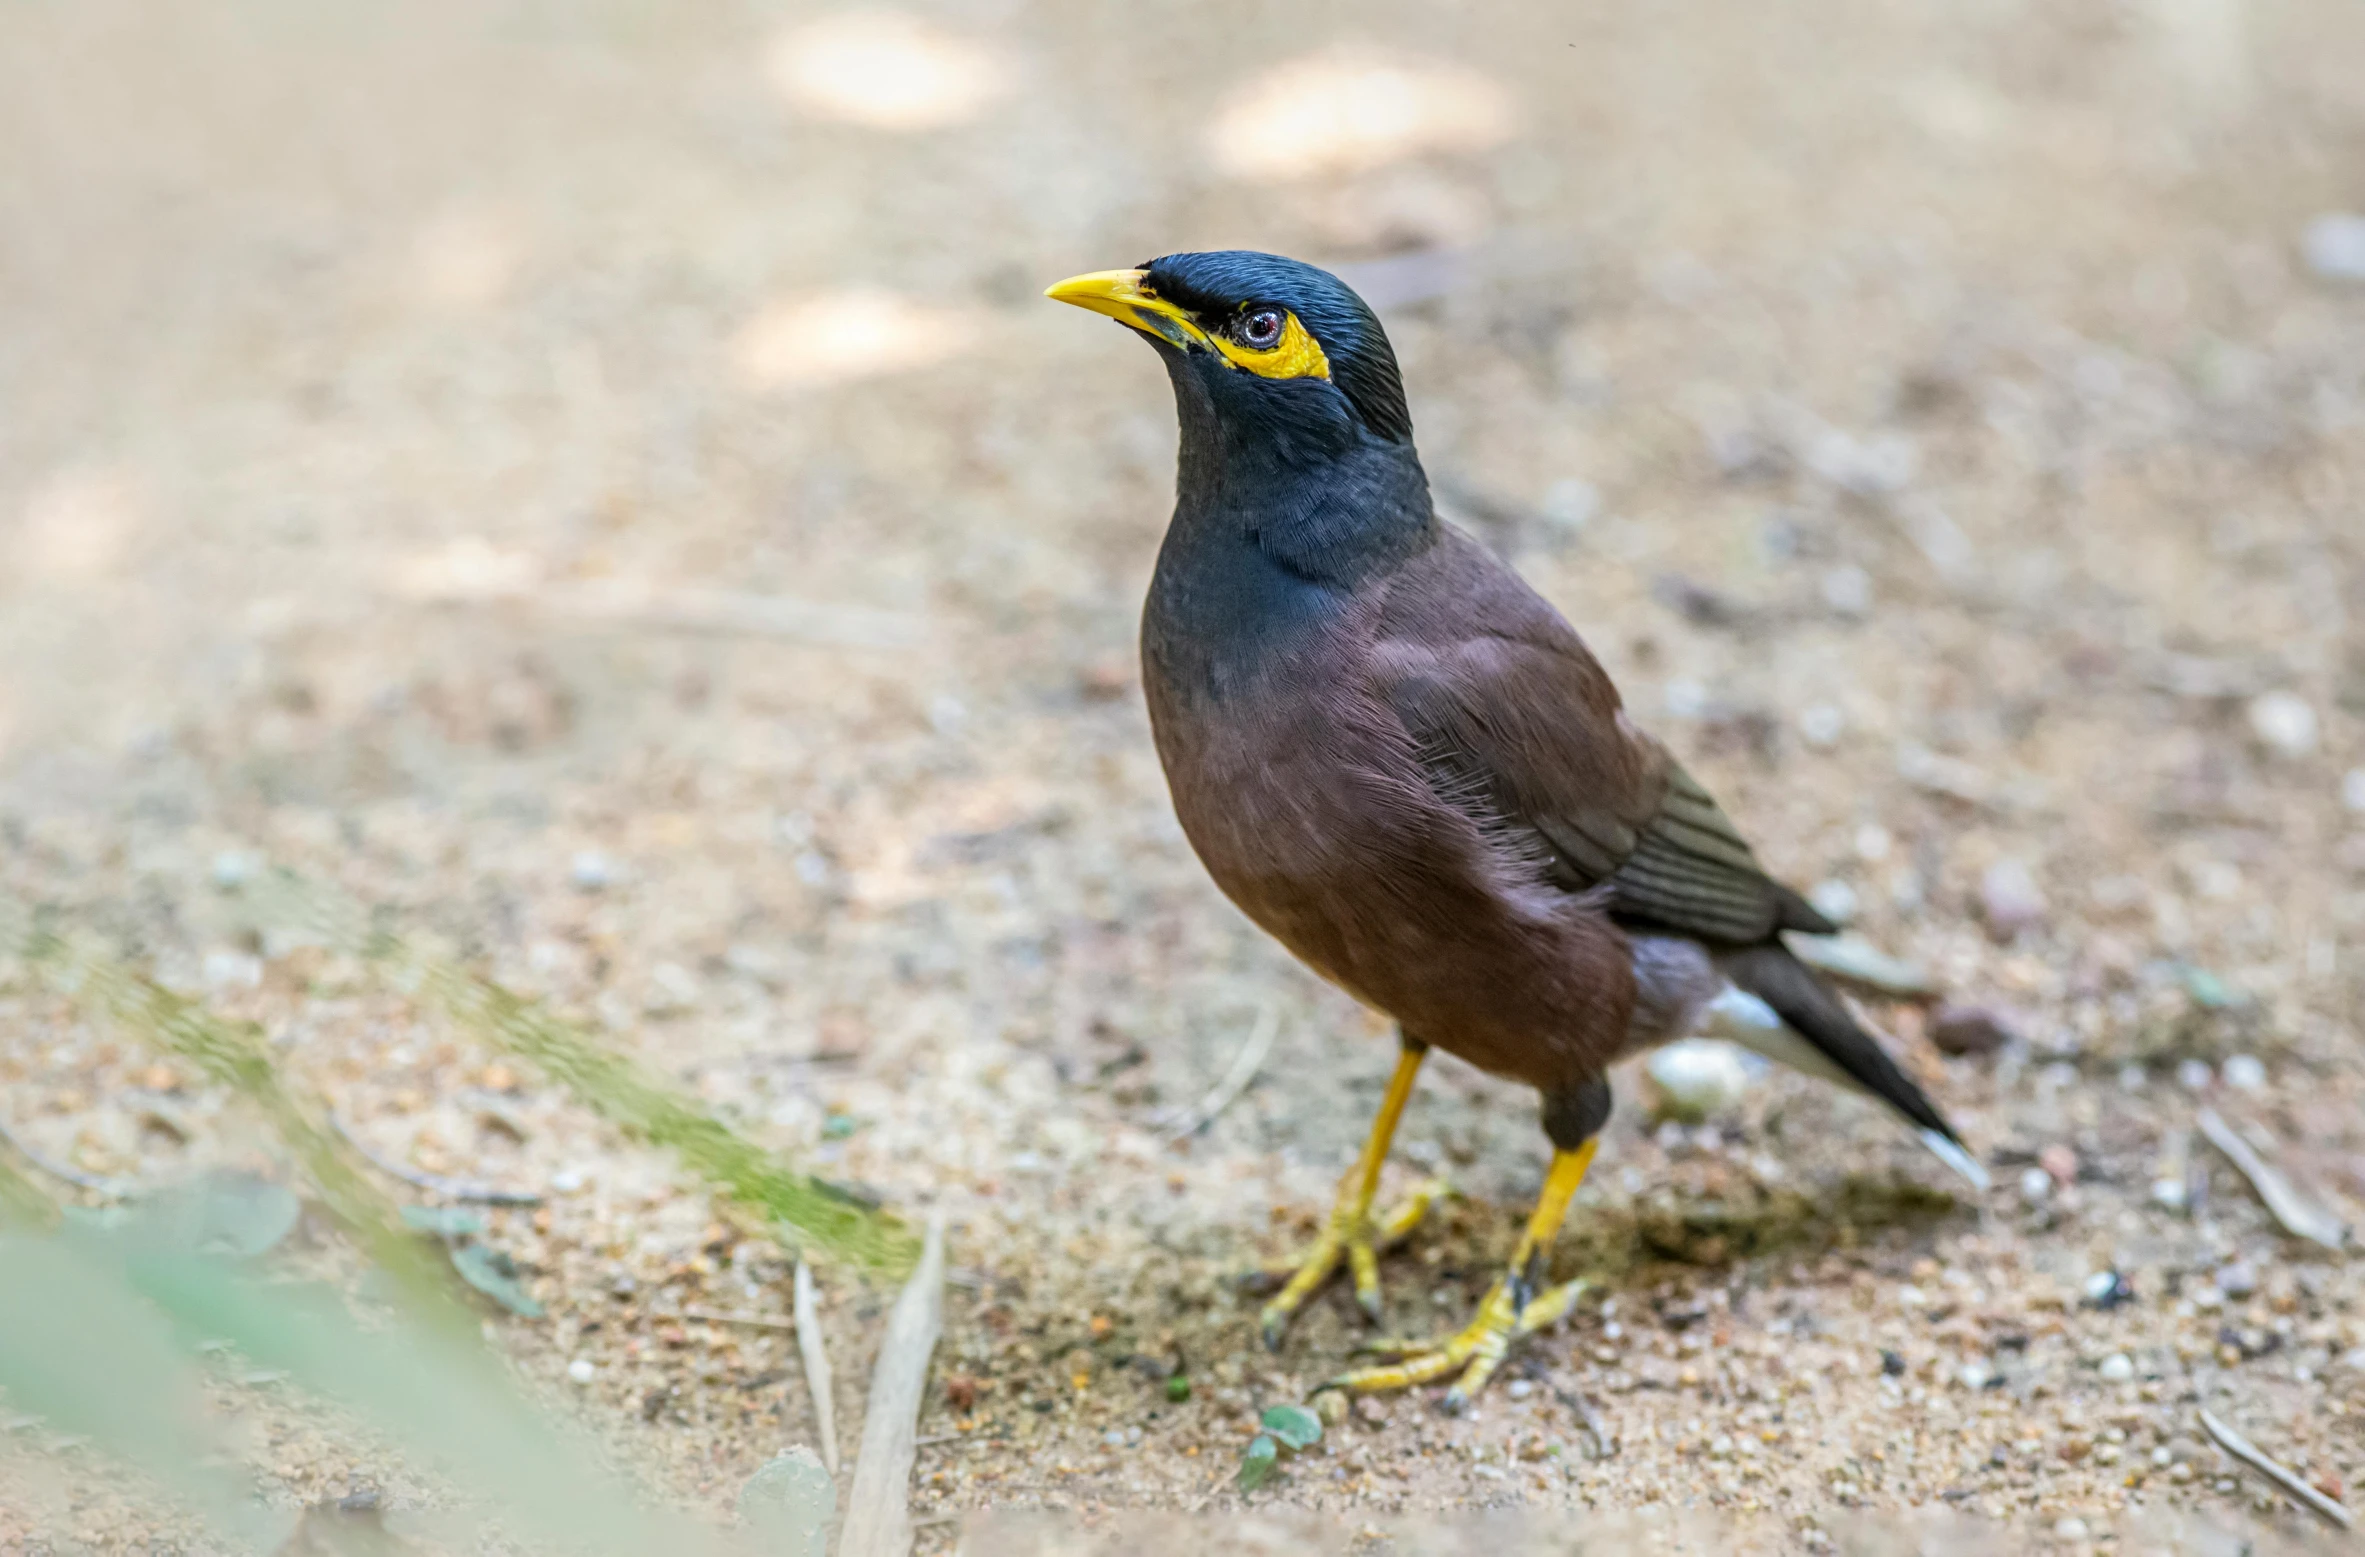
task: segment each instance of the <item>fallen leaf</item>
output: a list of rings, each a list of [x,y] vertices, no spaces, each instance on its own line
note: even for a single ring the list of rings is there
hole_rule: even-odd
[[[1259,1433],[1250,1444],[1243,1455],[1236,1478],[1236,1484],[1242,1492],[1253,1491],[1269,1478],[1278,1465],[1279,1450],[1275,1440],[1269,1435]]]
[[[1323,1433],[1322,1422],[1313,1411],[1295,1404],[1280,1404],[1268,1408],[1260,1417],[1260,1425],[1282,1445],[1292,1451],[1302,1451],[1319,1442]]]
[[[400,1208],[404,1225],[413,1230],[450,1241],[471,1237],[483,1233],[486,1225],[481,1214],[465,1208],[407,1205]]]
[[[737,1497],[737,1513],[743,1527],[757,1538],[763,1551],[776,1557],[826,1557],[836,1506],[835,1482],[812,1449],[797,1445],[774,1457],[750,1476]]]
[[[450,1258],[453,1266],[468,1284],[490,1297],[514,1314],[530,1319],[542,1317],[544,1309],[524,1288],[518,1278],[518,1267],[506,1253],[477,1243],[451,1247]]]

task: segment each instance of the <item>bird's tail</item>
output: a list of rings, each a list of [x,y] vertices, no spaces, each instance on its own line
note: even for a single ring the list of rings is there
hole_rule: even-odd
[[[1986,1175],[1963,1148],[1958,1134],[1916,1083],[1907,1076],[1875,1038],[1857,1023],[1837,994],[1779,944],[1766,944],[1720,957],[1725,974],[1736,987],[1767,1007],[1785,1031],[1744,1031],[1755,1026],[1744,1013],[1729,1024],[1737,1030],[1721,1034],[1801,1070],[1821,1074],[1879,1098],[1918,1127],[1929,1146],[1965,1176],[1983,1184]]]

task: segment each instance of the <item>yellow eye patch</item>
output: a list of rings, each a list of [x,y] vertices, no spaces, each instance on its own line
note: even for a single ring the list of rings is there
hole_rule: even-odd
[[[1230,365],[1270,379],[1331,378],[1330,367],[1323,349],[1294,313],[1285,313],[1283,331],[1272,346],[1259,349],[1205,328],[1189,310],[1147,288],[1145,271],[1098,271],[1070,278],[1047,289],[1045,296],[1107,316],[1180,347],[1203,347],[1214,350]]]
[[[1313,377],[1328,379],[1331,371],[1324,350],[1293,313],[1287,313],[1281,338],[1272,346],[1261,350],[1237,342],[1217,333],[1209,336],[1212,345],[1233,365],[1271,379]]]

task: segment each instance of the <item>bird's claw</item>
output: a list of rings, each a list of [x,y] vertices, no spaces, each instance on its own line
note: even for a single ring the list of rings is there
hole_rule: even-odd
[[[1435,1201],[1450,1190],[1441,1180],[1424,1184],[1383,1216],[1375,1216],[1367,1205],[1343,1204],[1334,1209],[1323,1231],[1298,1261],[1282,1270],[1264,1273],[1267,1280],[1279,1280],[1282,1288],[1260,1312],[1260,1329],[1267,1348],[1276,1348],[1295,1314],[1344,1262],[1349,1270],[1358,1306],[1370,1322],[1378,1322],[1382,1306],[1377,1256],[1401,1241],[1419,1224]]]
[[[1472,1321],[1459,1332],[1442,1340],[1425,1342],[1379,1341],[1359,1349],[1402,1359],[1397,1362],[1354,1370],[1325,1382],[1318,1389],[1360,1393],[1409,1388],[1433,1382],[1459,1369],[1462,1374],[1444,1398],[1444,1408],[1454,1414],[1465,1408],[1501,1366],[1514,1341],[1557,1322],[1567,1314],[1591,1284],[1581,1278],[1553,1287],[1516,1307],[1512,1282],[1507,1278],[1493,1284]]]

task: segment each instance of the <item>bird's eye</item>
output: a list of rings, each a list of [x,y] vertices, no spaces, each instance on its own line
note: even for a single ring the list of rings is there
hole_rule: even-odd
[[[1279,343],[1284,327],[1284,317],[1281,312],[1271,309],[1261,309],[1248,314],[1239,326],[1242,343],[1257,349],[1268,349]]]

